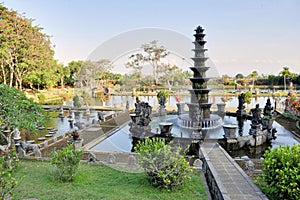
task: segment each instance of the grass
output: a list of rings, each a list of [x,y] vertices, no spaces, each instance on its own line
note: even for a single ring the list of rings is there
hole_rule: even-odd
[[[21,160],[20,165],[16,172],[16,176],[23,177],[14,192],[13,199],[21,199],[36,198],[40,200],[78,199],[83,200],[101,199],[118,200],[123,200],[162,199],[166,200],[171,199],[207,199],[205,191],[206,191],[205,187],[201,178],[200,173],[193,173],[190,181],[181,187],[174,191],[168,191],[156,188],[155,188],[149,184],[144,173],[130,173],[114,169],[104,165],[90,165],[86,163],[80,163],[80,164],[77,174],[72,182],[64,183],[53,180],[52,175],[54,171],[53,167],[48,161],[26,160]]]

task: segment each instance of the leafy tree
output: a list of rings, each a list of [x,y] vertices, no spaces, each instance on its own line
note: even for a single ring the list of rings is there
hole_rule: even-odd
[[[11,87],[13,86],[22,89],[24,81],[32,85],[30,82],[34,82],[30,79],[33,78],[35,82],[37,79],[46,78],[38,81],[44,81],[53,78],[49,74],[53,74],[53,68],[55,68],[56,62],[53,58],[54,52],[52,49],[49,36],[41,32],[42,28],[32,25],[32,20],[25,17],[13,10],[9,10],[1,4],[0,6],[0,43],[1,41],[0,50],[0,62],[2,77],[2,83],[7,84]],[[37,74],[43,71],[44,77],[30,75],[35,73]]]
[[[85,61],[72,61],[68,63],[67,68],[68,70],[69,68],[69,76],[65,77],[65,81],[67,85],[75,86],[76,81],[78,81],[78,77],[82,66]]]
[[[289,71],[289,67],[285,66],[285,68],[284,66],[282,72],[281,70],[279,74],[282,76],[283,76],[284,80],[284,89],[286,92],[286,78],[291,75],[291,72]]]
[[[226,75],[222,75],[221,79],[224,85],[228,85],[230,81],[230,79],[229,75],[225,74]]]
[[[63,64],[59,64],[57,67],[57,69],[56,73],[59,78],[60,85],[61,85],[63,89],[64,87],[64,80],[67,79],[65,78],[70,76],[70,70],[68,66],[64,66]]]
[[[275,75],[268,75],[267,79],[268,79],[270,85],[279,85],[280,77]]]
[[[127,74],[123,75],[121,79],[120,80],[121,86],[124,91],[131,91],[135,88],[136,88],[140,85],[141,77],[141,73],[137,72],[132,74]]]
[[[105,85],[105,81],[104,79],[105,75],[112,67],[111,63],[109,60],[105,59],[101,59],[101,60],[95,62],[93,61],[86,61],[82,63],[78,76],[80,87],[86,86],[91,89],[99,86],[100,85]]]
[[[155,40],[153,41],[152,41],[148,44],[144,44],[142,45],[143,53],[140,53],[134,54],[129,57],[130,61],[126,63],[126,67],[130,67],[135,69],[136,72],[141,72],[142,66],[146,63],[150,64],[152,68],[154,80],[155,84],[158,84],[158,79],[160,74],[165,72],[166,68],[166,64],[162,62],[162,59],[166,57],[169,53],[164,46],[158,46],[157,41]]]
[[[243,79],[244,77],[244,75],[240,73],[236,74],[235,78],[238,79]]]
[[[43,114],[44,110],[39,104],[35,103],[32,99],[28,99],[23,92],[15,88],[10,88],[6,85],[1,84],[0,87],[0,106],[1,104],[0,111],[0,126],[6,126],[11,128],[12,130],[16,128],[20,130],[24,129],[29,130],[35,130],[39,126],[43,125],[46,119]]]

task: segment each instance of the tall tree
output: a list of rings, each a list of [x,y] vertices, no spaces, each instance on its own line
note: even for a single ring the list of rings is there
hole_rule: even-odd
[[[32,77],[30,74],[38,71],[44,71],[44,73],[53,73],[52,69],[56,63],[53,58],[54,52],[52,49],[50,39],[48,35],[42,33],[42,28],[32,25],[32,19],[28,19],[13,10],[9,10],[1,4],[0,7],[0,54],[1,70],[3,78],[3,83],[7,84],[11,87],[14,86],[21,89],[25,78]]]
[[[92,89],[100,85],[104,86],[105,82],[104,78],[106,73],[107,72],[112,69],[112,65],[110,61],[106,59],[101,59],[101,60],[94,62],[96,61],[87,61],[83,62],[81,66],[80,65],[80,70],[78,75],[78,79],[81,87],[84,86],[86,86],[90,88],[88,89]]]
[[[284,80],[284,89],[286,92],[286,78],[291,75],[291,72],[289,71],[289,67],[285,66],[285,68],[284,66],[282,72],[281,70],[279,74],[282,76],[283,76]]]
[[[257,71],[255,71],[251,72],[248,76],[252,81],[252,87],[254,88],[255,81],[258,77],[259,76]]]
[[[158,46],[158,42],[155,40],[153,41],[152,41],[148,44],[144,44],[142,45],[143,53],[140,53],[134,54],[129,57],[130,61],[125,64],[127,65],[125,66],[134,68],[136,71],[140,72],[144,64],[147,63],[151,65],[155,84],[158,84],[158,79],[160,74],[165,72],[167,68],[166,69],[167,64],[166,64],[162,61],[169,53],[164,46]]]

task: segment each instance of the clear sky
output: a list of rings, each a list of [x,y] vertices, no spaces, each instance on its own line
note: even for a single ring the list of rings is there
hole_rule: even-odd
[[[300,0],[180,0],[176,1],[172,0],[45,0],[3,0],[5,6],[24,13],[26,17],[35,19],[35,23],[44,28],[44,32],[51,36],[51,40],[55,47],[55,57],[61,62],[66,64],[73,60],[85,60],[95,48],[111,38],[121,33],[135,29],[151,27],[174,30],[193,40],[193,29],[200,24],[205,29],[207,43],[208,55],[214,63],[220,74],[236,75],[238,72],[247,75],[255,70],[260,74],[277,74],[285,66],[289,66],[292,72],[300,73]]]

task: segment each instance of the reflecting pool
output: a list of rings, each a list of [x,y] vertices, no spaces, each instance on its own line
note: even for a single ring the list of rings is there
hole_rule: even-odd
[[[132,138],[129,124],[125,125],[125,126],[118,129],[109,137],[92,148],[92,150],[114,151],[121,152],[130,152],[132,148]],[[177,124],[178,119],[177,115],[169,115],[165,117],[156,117],[152,118],[152,120],[149,125],[151,128],[151,132],[159,133],[158,126],[159,122],[172,122],[173,124],[172,132],[173,136],[177,137],[190,138],[192,130],[180,128]],[[276,139],[272,140],[271,144],[272,148],[277,147],[280,145],[291,145],[299,143],[294,135],[288,131],[283,127],[276,122],[273,122],[273,128],[277,128]],[[223,138],[224,132],[222,126],[214,129],[208,129],[206,134],[206,138],[215,139]],[[244,120],[242,127],[240,123],[239,130],[235,131],[237,136],[248,135],[249,130],[251,122],[248,120]],[[235,117],[225,116],[223,120],[225,124],[234,124],[239,125],[238,121]]]

